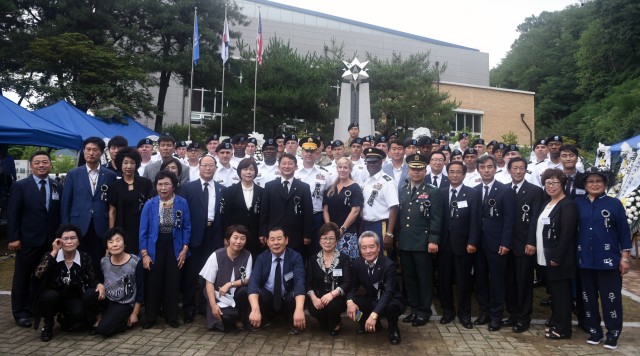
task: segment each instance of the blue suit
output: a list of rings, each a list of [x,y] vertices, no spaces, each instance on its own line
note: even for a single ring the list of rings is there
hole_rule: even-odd
[[[156,247],[156,243],[158,239],[160,222],[159,217],[159,206],[160,198],[158,195],[145,203],[141,215],[139,240],[140,250],[146,250],[154,263],[155,261]],[[174,224],[173,233],[173,245],[176,259],[182,249],[184,244],[189,245],[191,233],[191,220],[189,207],[186,201],[179,196],[175,196],[174,203],[174,220],[177,220],[178,210],[182,215],[180,219],[180,224]]]
[[[64,188],[62,196],[61,211],[62,224],[73,224],[77,226],[81,229],[83,236],[87,235],[89,226],[93,218],[95,232],[98,237],[102,238],[108,227],[108,217],[109,207],[106,194],[109,186],[117,179],[116,175],[113,171],[101,168],[98,176],[95,193],[93,195],[91,191],[91,185],[85,164],[72,170],[67,174]]]
[[[507,258],[507,254],[498,255],[500,246],[510,249],[515,219],[515,193],[509,186],[494,180],[487,199],[483,197],[484,183],[473,188],[478,191],[483,199],[481,216],[482,220],[482,234],[476,262],[476,277],[477,297],[480,307],[481,313],[489,313],[493,324],[501,322],[503,315],[506,289],[505,288],[506,279],[505,274]]]

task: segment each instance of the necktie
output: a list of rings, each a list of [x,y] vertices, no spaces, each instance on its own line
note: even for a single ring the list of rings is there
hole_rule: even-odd
[[[204,197],[205,207],[208,211],[209,199],[209,192],[208,188],[209,184],[210,183],[206,182],[202,185],[204,186],[203,191]]]
[[[374,269],[374,265],[368,265],[368,271],[369,277],[371,277],[373,273]]]
[[[283,184],[283,188],[285,195],[288,195],[289,190],[288,187],[289,182],[288,181],[284,181]]]
[[[487,203],[489,198],[488,199],[489,193],[489,186],[485,185],[484,188],[484,193],[483,204],[485,204]]]
[[[517,184],[514,184],[513,187],[514,193],[518,194],[517,193],[518,191]]]
[[[451,202],[456,201],[457,197],[457,192],[455,188],[452,188],[451,191],[452,195],[451,193],[451,200],[450,200]]]
[[[46,207],[46,202],[47,198],[46,193],[46,180],[43,179],[39,181],[40,187],[40,198],[44,206]]]
[[[282,305],[282,274],[281,267],[280,263],[281,259],[279,256],[276,260],[276,265],[274,281],[274,290],[273,297],[274,295],[273,304],[274,310],[279,311]]]
[[[573,183],[575,178],[570,176],[567,178],[567,182],[565,188],[565,195],[570,196],[573,190]]]
[[[411,191],[411,196],[415,195],[417,191],[417,187],[415,186],[414,186]]]
[[[434,174],[432,181],[434,186],[437,187],[438,187],[438,181],[437,183],[438,176],[435,176]]]

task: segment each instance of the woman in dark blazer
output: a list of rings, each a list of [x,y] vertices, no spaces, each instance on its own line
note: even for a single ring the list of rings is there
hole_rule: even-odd
[[[107,193],[107,199],[109,203],[109,228],[117,227],[122,228],[125,232],[125,253],[132,254],[138,255],[139,251],[139,229],[141,212],[146,201],[150,199],[152,187],[152,182],[148,179],[138,175],[137,170],[140,166],[141,162],[141,157],[137,150],[129,147],[124,147],[118,151],[115,160],[117,169],[122,173],[122,179],[119,179],[112,183]]]
[[[340,230],[337,224],[330,222],[321,226],[319,230],[321,250],[314,259],[310,258],[307,267],[307,280],[308,310],[311,315],[318,320],[322,327],[327,330],[333,336],[338,336],[341,326],[341,315],[346,309],[346,302],[345,295],[350,290],[351,277],[350,258],[346,255],[341,253],[336,247]]]
[[[237,169],[238,176],[240,177],[241,181],[232,185],[223,191],[222,214],[222,223],[224,232],[229,226],[236,225],[242,225],[248,228],[248,233],[245,249],[249,251],[254,259],[257,255],[261,253],[264,249],[259,240],[259,223],[261,203],[261,199],[264,189],[253,182],[258,173],[256,161],[250,158],[245,158],[239,162]]]
[[[576,276],[575,245],[578,221],[578,210],[576,205],[569,197],[564,195],[564,189],[567,179],[566,175],[559,169],[548,169],[542,175],[541,180],[546,192],[549,196],[536,216],[537,225],[536,232],[537,258],[538,264],[546,267],[547,282],[552,302],[552,316],[547,322],[545,337],[549,339],[566,339],[571,338],[572,332],[571,323],[572,303],[571,282]]]

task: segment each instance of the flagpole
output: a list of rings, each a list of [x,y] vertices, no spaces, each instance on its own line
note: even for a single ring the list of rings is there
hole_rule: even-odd
[[[188,140],[191,141],[191,123],[192,101],[192,94],[194,74],[194,68],[195,44],[197,39],[193,38],[192,46],[191,69],[191,73],[189,93],[189,100],[188,123]],[[196,25],[197,17],[197,6],[194,9],[194,36],[195,34]]]
[[[253,132],[257,131],[256,130],[256,105],[257,85],[257,75],[258,61],[256,57],[255,65],[254,84],[254,91],[253,120]]]
[[[224,60],[223,59],[222,70],[222,88],[221,99],[220,120],[220,131],[219,135],[222,136],[223,124],[224,103],[225,81],[225,65],[226,61]],[[227,27],[227,5],[225,1],[225,11],[223,35],[224,37],[227,31],[226,25]],[[215,92],[214,95],[216,95]]]
[[[258,34],[256,50],[255,66],[254,79],[254,96],[253,119],[253,132],[257,131],[256,130],[256,111],[257,105],[256,107],[257,97],[257,76],[258,62],[261,61],[263,47],[262,28],[260,9],[258,5],[259,15]],[[259,40],[259,45],[258,43]]]

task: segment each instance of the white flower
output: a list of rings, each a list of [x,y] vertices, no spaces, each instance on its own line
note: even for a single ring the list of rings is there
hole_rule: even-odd
[[[629,208],[629,212],[630,211],[635,213],[637,210],[638,209],[634,206],[632,206]]]
[[[625,202],[625,206],[628,207],[630,207],[632,204],[632,202],[628,200]]]
[[[635,205],[636,207],[640,208],[640,202],[636,202]]]
[[[631,225],[632,224],[632,220],[629,219],[627,220],[629,225]]]
[[[635,198],[633,197],[629,197],[628,196],[627,201],[631,203],[635,201]]]

